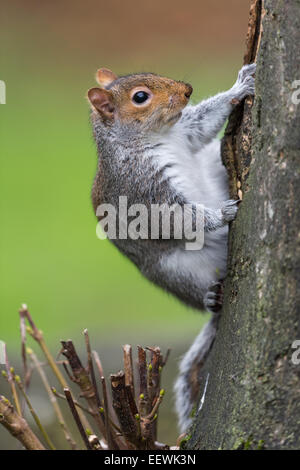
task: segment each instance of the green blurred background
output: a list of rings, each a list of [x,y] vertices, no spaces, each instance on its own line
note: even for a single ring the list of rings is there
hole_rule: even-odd
[[[227,88],[233,83],[242,61],[249,6],[249,0],[209,0],[173,0],[142,2],[131,0],[124,2],[115,0],[55,1],[5,1],[1,2],[0,25],[1,53],[0,79],[5,81],[7,89],[6,105],[0,105],[0,206],[1,210],[0,257],[0,339],[7,343],[10,360],[18,367],[20,346],[18,312],[21,303],[26,302],[37,324],[43,331],[54,355],[59,351],[59,339],[73,338],[81,351],[83,346],[82,330],[88,327],[94,348],[99,352],[107,372],[113,372],[121,368],[121,345],[125,343],[171,347],[172,351],[165,378],[167,397],[161,411],[160,439],[173,444],[176,437],[176,420],[173,410],[172,388],[179,356],[185,351],[207,318],[189,309],[142,278],[138,271],[107,241],[99,241],[96,236],[96,222],[91,205],[90,192],[96,168],[96,154],[89,123],[89,109],[85,96],[87,89],[95,85],[94,75],[98,67],[105,66],[120,74],[141,71],[150,71],[193,83],[194,101]],[[36,400],[38,411],[47,422],[51,431],[52,417],[50,407],[35,381],[30,390]],[[19,448],[6,432],[0,429],[0,448]],[[0,378],[0,393],[6,389],[4,380]]]

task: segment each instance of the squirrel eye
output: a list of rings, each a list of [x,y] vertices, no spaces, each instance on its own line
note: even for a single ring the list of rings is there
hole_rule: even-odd
[[[134,94],[132,98],[133,102],[137,104],[141,104],[145,102],[149,99],[149,94],[144,91],[139,91]]]

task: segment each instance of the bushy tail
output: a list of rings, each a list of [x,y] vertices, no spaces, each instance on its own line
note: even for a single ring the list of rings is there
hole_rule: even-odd
[[[179,366],[179,375],[174,385],[176,409],[179,422],[179,427],[181,432],[186,432],[192,422],[192,417],[191,415],[194,407],[197,403],[200,385],[199,380],[199,373],[205,362],[212,347],[216,334],[219,315],[215,314],[203,328],[187,352],[183,357]]]

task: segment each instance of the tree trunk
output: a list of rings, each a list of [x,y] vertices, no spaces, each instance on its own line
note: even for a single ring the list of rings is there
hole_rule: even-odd
[[[252,0],[246,61],[254,61],[257,49],[256,95],[253,107],[251,99],[240,105],[231,116],[223,142],[223,158],[230,175],[232,196],[243,195],[237,218],[230,229],[228,275],[225,283],[224,306],[217,336],[209,358],[201,374],[201,393],[203,405],[197,416],[187,447],[191,449],[300,449],[300,366],[293,363],[293,342],[300,339],[299,313],[300,305],[300,110],[292,83],[300,78],[300,0]]]

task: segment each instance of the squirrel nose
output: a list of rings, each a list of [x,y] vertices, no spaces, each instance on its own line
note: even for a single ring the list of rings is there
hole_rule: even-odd
[[[193,89],[191,85],[190,84],[186,84],[186,88],[185,97],[189,99],[193,91]]]

